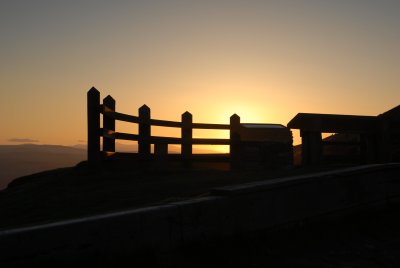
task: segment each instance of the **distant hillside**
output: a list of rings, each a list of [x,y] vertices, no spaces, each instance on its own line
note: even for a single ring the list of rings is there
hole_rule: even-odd
[[[9,182],[18,177],[46,170],[69,166],[73,166],[86,159],[86,150],[78,148],[56,145],[20,144],[22,145],[0,145],[0,189],[5,188]]]

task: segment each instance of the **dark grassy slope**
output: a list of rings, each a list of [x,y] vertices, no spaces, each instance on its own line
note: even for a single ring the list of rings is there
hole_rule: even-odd
[[[166,266],[163,259],[157,259],[152,255],[144,255],[143,260],[126,256],[109,256],[107,260],[114,267],[124,267],[128,264],[144,267],[155,267],[158,263],[162,267],[311,267],[400,267],[400,229],[399,204],[390,203],[385,209],[377,210],[373,209],[349,214],[341,214],[318,221],[303,221],[262,232],[250,233],[243,236],[239,235],[222,239],[186,245],[178,251],[168,255],[171,265]],[[226,184],[248,181],[247,178],[266,179],[284,175],[302,174],[318,170],[296,170],[275,172],[258,170],[235,173],[205,167],[186,170],[177,167],[166,170],[147,170],[149,176],[142,176],[146,168],[141,165],[141,172],[137,166],[131,165],[125,168],[115,165],[110,165],[96,170],[87,168],[84,163],[77,167],[51,171],[22,178],[11,184],[9,189],[0,193],[0,203],[7,196],[18,203],[17,208],[20,209],[28,203],[22,198],[30,196],[38,190],[43,191],[35,196],[34,202],[47,202],[47,208],[31,205],[29,213],[16,224],[50,221],[68,217],[64,212],[72,206],[71,216],[75,217],[79,214],[96,213],[95,209],[103,213],[107,209],[118,210],[126,206],[138,206],[186,198],[199,190],[206,190],[216,182]],[[131,202],[115,203],[116,207],[111,206],[113,195],[113,189],[117,193],[133,191],[125,187],[130,185],[147,191],[136,191],[136,198]],[[79,190],[82,199],[65,199],[69,190]],[[159,199],[164,194],[178,194],[168,199]],[[91,260],[88,254],[86,263],[96,263],[97,257]],[[146,178],[150,178],[148,188],[144,187]],[[97,207],[90,207],[100,201],[104,205]],[[61,190],[57,185],[64,187],[62,194],[53,190]],[[102,188],[106,185],[115,185],[109,190]],[[174,187],[181,186],[176,189],[168,189],[171,182]],[[105,200],[97,199],[104,194]],[[91,201],[89,196],[97,198]],[[158,189],[161,184],[165,189]],[[8,221],[15,226],[16,222]],[[8,224],[2,219],[2,224]],[[134,176],[128,178],[129,173]],[[159,190],[153,193],[154,188]],[[152,197],[147,197],[150,192]],[[3,216],[4,210],[0,210]]]
[[[33,223],[46,222],[100,213],[180,200],[208,194],[209,190],[216,187],[285,176],[335,168],[334,166],[319,168],[268,171],[260,169],[235,172],[227,171],[227,165],[220,164],[212,166],[195,167],[191,169],[183,169],[178,165],[167,168],[169,169],[146,166],[141,163],[116,164],[110,161],[106,166],[96,169],[88,168],[85,163],[72,168],[63,168],[29,176],[18,179],[11,183],[10,188],[0,192],[0,229],[9,226],[19,226]],[[2,148],[12,150],[14,157],[25,157],[32,160],[41,158],[37,155],[27,154],[27,149],[31,150],[40,148],[47,153],[58,153],[60,148],[52,146],[25,145],[19,147],[21,152],[15,155],[15,148],[9,147]],[[83,157],[82,150],[65,147],[63,155],[69,155],[75,159],[77,155]],[[294,148],[295,165],[301,162],[301,146],[297,144]],[[347,136],[335,135],[326,139],[348,139]],[[51,158],[47,157],[50,163],[58,158],[53,154]]]
[[[233,172],[225,170],[220,166],[196,166],[190,169],[182,169],[179,164],[162,169],[148,166],[144,163],[117,164],[112,162],[100,168],[90,168],[83,162],[75,167],[59,169],[23,177],[12,182],[6,190],[0,191],[0,229],[53,221],[126,209],[181,200],[198,196],[207,195],[210,189],[226,185],[230,185],[265,179],[317,171],[316,169],[301,169],[268,171],[264,170],[243,170],[239,172]]]

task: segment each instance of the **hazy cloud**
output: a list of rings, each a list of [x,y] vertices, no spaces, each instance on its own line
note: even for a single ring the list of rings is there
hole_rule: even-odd
[[[38,142],[40,141],[28,138],[12,138],[7,141],[11,142],[26,143],[33,143]]]

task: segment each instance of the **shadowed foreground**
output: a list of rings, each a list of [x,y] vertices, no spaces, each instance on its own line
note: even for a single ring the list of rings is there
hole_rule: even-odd
[[[178,265],[170,267],[297,267],[380,267],[400,267],[400,205],[396,204],[379,211],[368,211],[325,221],[324,222],[308,223],[291,228],[278,230],[262,234],[258,234],[245,238],[234,238],[205,245],[192,246],[184,249]]]
[[[354,167],[332,171],[309,174],[221,188],[212,192],[217,195],[111,215],[3,232],[2,245],[4,264],[72,264],[76,262],[109,267],[132,265],[143,267],[381,267],[397,267],[399,251],[398,210],[398,164]],[[3,207],[5,213],[10,213],[12,205],[21,211],[25,205],[30,205],[31,215],[10,214],[9,223],[27,224],[92,214],[114,210],[122,210],[124,206],[146,206],[175,199],[186,199],[192,196],[205,195],[218,184],[224,185],[260,179],[266,179],[292,173],[303,173],[308,170],[293,170],[289,172],[244,171],[233,173],[204,167],[190,170],[175,168],[143,172],[145,168],[124,170],[115,166],[94,170],[81,165],[76,168],[54,171],[17,180],[1,195],[10,207]],[[137,191],[134,199],[130,201],[133,189]],[[129,174],[137,178],[125,181]],[[25,200],[36,192],[35,199]],[[65,193],[76,193],[69,199]]]

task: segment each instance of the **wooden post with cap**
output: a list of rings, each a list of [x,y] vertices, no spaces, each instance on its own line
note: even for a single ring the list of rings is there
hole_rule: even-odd
[[[151,154],[151,145],[150,140],[151,134],[150,113],[151,113],[150,109],[147,105],[143,105],[143,106],[139,108],[139,129],[138,152],[140,156],[144,159],[149,159]]]
[[[103,115],[103,129],[108,132],[106,133],[112,135],[115,131],[115,119],[107,116],[104,112]],[[106,152],[115,152],[115,140],[113,137],[107,136],[103,136],[103,151]],[[107,110],[114,112],[115,110],[116,103],[114,99],[109,95],[107,97],[103,99],[103,104]]]
[[[181,149],[181,153],[184,167],[190,167],[191,165],[192,153],[192,135],[193,131],[192,124],[193,119],[192,114],[187,111],[186,112],[182,114],[181,118],[182,122],[181,134],[182,142]]]
[[[100,132],[99,134],[100,128],[100,92],[96,88],[92,87],[87,93],[87,124],[88,130],[87,135],[88,133],[87,140],[87,157],[88,163],[92,165],[99,163],[100,159]]]
[[[240,132],[240,118],[237,114],[233,114],[230,118],[230,166],[232,170],[241,168],[240,167],[241,155]]]

